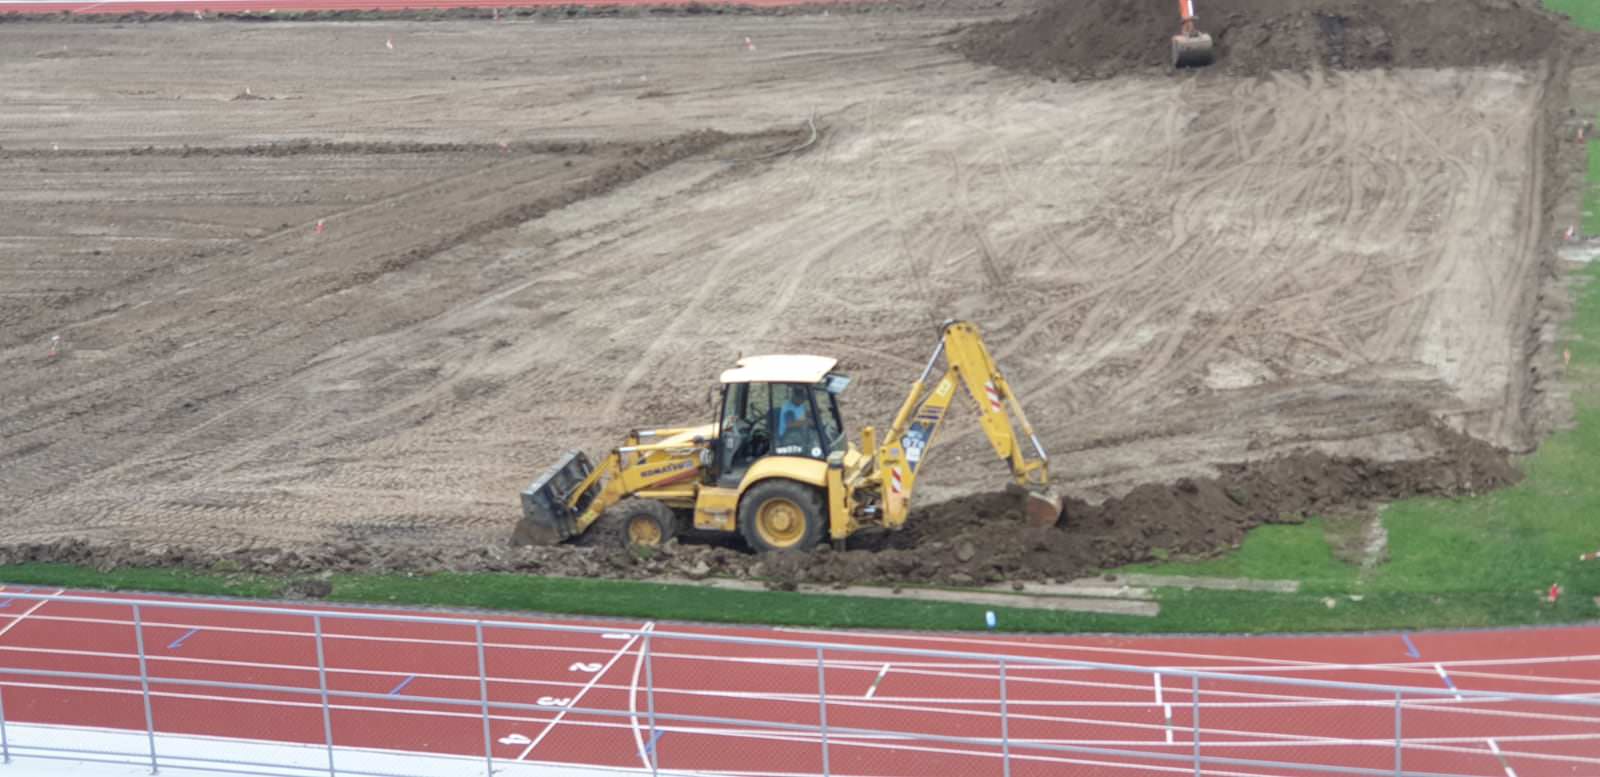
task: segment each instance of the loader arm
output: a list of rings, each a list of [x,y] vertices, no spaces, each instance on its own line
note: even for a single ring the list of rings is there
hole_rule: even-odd
[[[611,506],[630,496],[646,496],[674,506],[691,507],[694,501],[694,485],[702,469],[700,453],[708,446],[705,434],[709,429],[684,428],[631,433],[622,446],[613,450],[595,467],[581,451],[570,452],[522,492],[523,517],[513,535],[512,545],[553,544],[585,532]]]
[[[876,446],[868,433],[867,447],[875,456],[877,476],[881,478],[885,524],[891,527],[902,525],[909,511],[909,501],[920,467],[925,461],[957,393],[964,387],[980,412],[980,424],[996,455],[1009,465],[1013,480],[1030,494],[1029,515],[1037,523],[1054,523],[1060,513],[1060,499],[1050,491],[1048,457],[1010,386],[995,363],[975,326],[963,320],[945,323],[940,342],[897,413],[881,445]],[[946,369],[930,390],[928,382],[942,355]]]

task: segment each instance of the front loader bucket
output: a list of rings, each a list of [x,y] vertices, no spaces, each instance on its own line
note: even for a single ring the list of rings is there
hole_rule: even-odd
[[[514,530],[511,540],[512,546],[556,544],[577,534],[576,518],[584,512],[594,497],[594,493],[587,493],[572,501],[573,491],[592,473],[593,465],[582,451],[570,451],[521,492],[523,516]]]

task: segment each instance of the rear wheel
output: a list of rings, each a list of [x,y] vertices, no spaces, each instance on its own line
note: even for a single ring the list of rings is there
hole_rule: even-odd
[[[628,499],[612,507],[606,514],[606,521],[614,526],[624,546],[660,547],[677,534],[677,519],[671,508],[659,501],[648,499]]]
[[[790,480],[773,479],[760,482],[750,488],[740,500],[739,521],[741,533],[752,548],[759,551],[809,550],[817,544],[823,535],[825,524],[821,495],[816,488]]]

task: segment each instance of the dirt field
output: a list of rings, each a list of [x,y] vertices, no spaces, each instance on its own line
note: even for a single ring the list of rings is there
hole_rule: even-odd
[[[962,25],[1013,17],[1025,7],[794,16],[411,22],[0,25],[0,439],[0,519],[4,540],[233,549],[466,548],[502,545],[517,514],[516,491],[565,448],[604,449],[629,428],[709,419],[705,390],[738,353],[802,351],[837,355],[858,380],[845,397],[849,423],[885,425],[950,316],[979,322],[1028,408],[1081,521],[1038,546],[1092,548],[1064,566],[1010,557],[1006,574],[1069,572],[1163,548],[1199,552],[1226,546],[1260,519],[1411,493],[1475,490],[1515,478],[1491,449],[1529,450],[1549,424],[1541,395],[1541,292],[1556,287],[1547,221],[1552,111],[1566,73],[1549,46],[1484,67],[1378,70],[1279,69],[1173,77],[1158,70],[1073,82],[975,62],[956,47]],[[926,472],[923,503],[996,489],[1006,476],[964,416],[955,417]],[[1245,464],[1284,472],[1311,497],[1207,508],[1179,499],[1125,502],[1140,486],[1183,495],[1197,478],[1235,505]],[[936,509],[953,529],[929,542],[970,535],[973,498]],[[950,570],[900,571],[935,580]]]

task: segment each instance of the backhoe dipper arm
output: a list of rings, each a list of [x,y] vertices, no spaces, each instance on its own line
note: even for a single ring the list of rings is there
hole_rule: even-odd
[[[941,341],[899,410],[881,446],[875,452],[879,477],[883,478],[884,522],[893,528],[904,523],[915,480],[960,385],[964,385],[980,411],[980,424],[996,454],[1010,466],[1015,483],[1032,491],[1045,491],[1049,487],[1048,458],[1023,410],[991,356],[974,324],[953,320],[944,324]],[[942,355],[947,369],[929,391],[928,380]],[[1026,438],[1027,450],[1013,427],[1012,416]]]

